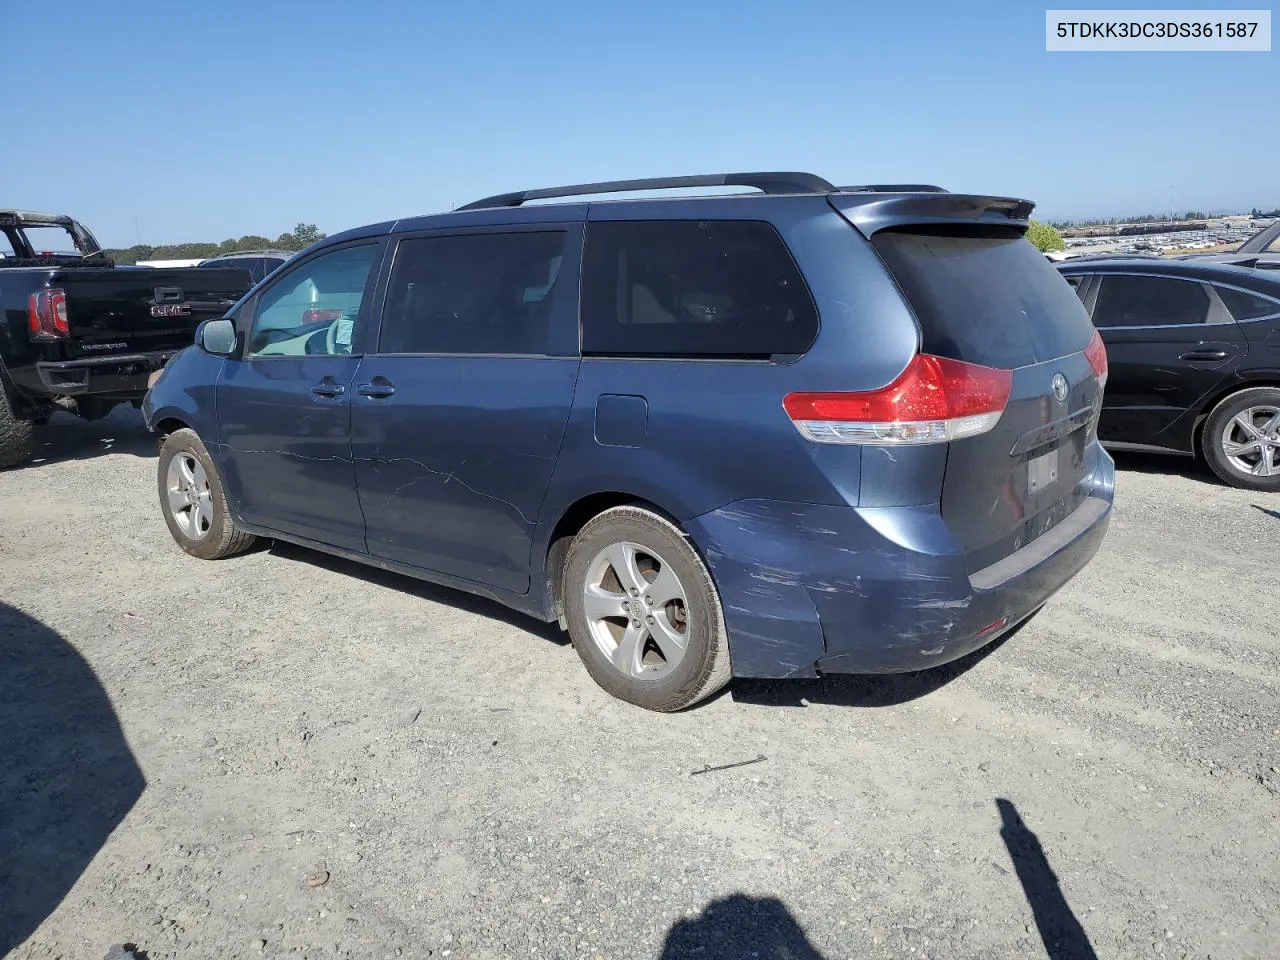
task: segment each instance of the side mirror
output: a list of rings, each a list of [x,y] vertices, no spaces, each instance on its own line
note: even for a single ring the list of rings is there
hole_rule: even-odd
[[[196,340],[201,349],[212,355],[225,357],[233,355],[236,351],[237,341],[237,332],[233,320],[223,318],[203,322],[197,331]]]

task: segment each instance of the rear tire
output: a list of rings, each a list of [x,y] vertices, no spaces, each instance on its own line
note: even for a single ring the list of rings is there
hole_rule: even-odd
[[[0,469],[21,465],[32,457],[33,424],[28,420],[19,418],[15,413],[12,402],[2,384],[0,384]]]
[[[1210,414],[1201,431],[1201,446],[1206,462],[1218,477],[1231,486],[1258,491],[1280,492],[1280,387],[1257,387],[1242,390],[1223,399]]]
[[[703,700],[725,686],[731,678],[729,648],[719,597],[709,571],[681,529],[652,511],[632,506],[607,509],[587,523],[572,541],[564,568],[562,593],[568,630],[575,649],[594,681],[615,697],[650,710],[671,713]]]
[[[185,552],[202,559],[220,559],[244,552],[254,544],[256,537],[235,527],[226,498],[222,480],[199,436],[190,428],[182,428],[169,435],[161,445],[158,463],[158,488],[161,510],[174,540]]]

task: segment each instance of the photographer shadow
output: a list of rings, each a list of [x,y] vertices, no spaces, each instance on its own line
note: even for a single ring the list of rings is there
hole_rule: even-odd
[[[145,780],[127,744],[107,694],[90,667],[69,642],[43,623],[0,601],[0,785],[0,957],[26,941],[61,902],[143,792]]]
[[[677,921],[668,932],[659,960],[740,960],[746,956],[760,960],[824,960],[823,955],[812,945],[794,917],[781,901],[772,897],[758,898],[739,893],[709,903],[698,917]]]

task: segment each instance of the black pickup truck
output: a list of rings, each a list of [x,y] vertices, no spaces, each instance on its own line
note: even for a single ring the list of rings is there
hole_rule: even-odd
[[[67,216],[0,209],[0,467],[17,465],[30,457],[33,424],[43,423],[58,408],[88,419],[98,419],[121,402],[141,403],[150,373],[193,342],[195,328],[204,319],[221,316],[251,286],[249,271],[230,265],[225,268],[159,268],[115,267],[87,228]]]

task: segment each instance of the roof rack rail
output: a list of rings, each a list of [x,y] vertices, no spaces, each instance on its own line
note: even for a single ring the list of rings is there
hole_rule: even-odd
[[[823,194],[836,192],[837,188],[826,180],[811,174],[799,172],[747,172],[737,173],[643,179],[592,183],[522,191],[495,195],[458,207],[458,211],[505,207],[517,207],[532,200],[621,192],[697,187],[740,186],[756,188],[767,194]]]
[[[208,260],[227,258],[241,256],[261,256],[268,255],[273,256],[283,254],[291,256],[295,251],[287,251],[280,248],[256,248],[252,249],[229,251],[224,253],[216,254],[206,258]]]
[[[948,193],[948,190],[940,186],[924,184],[875,184],[869,185],[843,186],[838,189],[842,192],[907,193]]]

